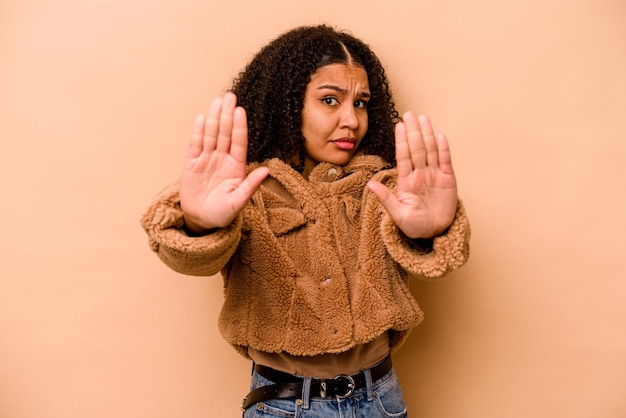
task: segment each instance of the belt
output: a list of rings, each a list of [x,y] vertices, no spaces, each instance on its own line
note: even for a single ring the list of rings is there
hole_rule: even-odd
[[[293,399],[301,397],[305,378],[282,372],[262,365],[255,365],[254,369],[256,373],[275,383],[252,390],[243,400],[241,406],[244,410],[256,403],[272,399]],[[331,379],[319,379],[315,378],[311,379],[310,397],[331,397],[346,398],[352,395],[354,391],[366,386],[366,379],[363,371],[353,375],[340,374]],[[383,361],[369,369],[372,381],[376,381],[389,372],[392,368],[391,356],[389,354]]]

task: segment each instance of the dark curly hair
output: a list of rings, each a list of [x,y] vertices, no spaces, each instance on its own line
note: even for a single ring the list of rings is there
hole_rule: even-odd
[[[246,110],[248,116],[249,134],[248,161],[261,162],[266,159],[277,157],[290,164],[295,156],[302,156],[304,139],[301,132],[303,103],[305,90],[314,72],[325,65],[341,63],[362,66],[367,73],[371,97],[368,103],[368,130],[360,145],[360,151],[378,156],[395,165],[394,126],[398,116],[384,69],[380,61],[367,45],[350,34],[336,30],[326,25],[298,27],[281,35],[262,48],[234,80],[231,89],[238,99],[238,104]],[[300,165],[296,168],[301,171],[304,159],[300,157]]]

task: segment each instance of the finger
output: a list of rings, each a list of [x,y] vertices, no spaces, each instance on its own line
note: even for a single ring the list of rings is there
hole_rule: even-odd
[[[236,98],[234,94],[228,91],[223,97],[220,116],[216,151],[229,152],[231,144],[234,110],[236,106]]]
[[[429,118],[424,115],[420,115],[418,119],[425,149],[426,151],[426,164],[430,167],[434,168],[438,167],[438,160],[437,139],[435,134],[431,123]]]
[[[439,164],[440,169],[444,172],[448,174],[454,174],[452,163],[451,154],[448,141],[446,137],[443,133],[439,133],[437,137],[438,144]]]
[[[407,139],[406,130],[404,122],[398,122],[395,127],[395,135],[396,157],[397,166],[398,172],[398,176],[406,176],[410,174],[413,168],[412,163],[410,159],[410,154],[409,147]]]
[[[411,163],[414,169],[420,169],[426,167],[426,149],[424,143],[423,136],[417,118],[413,112],[406,112],[403,118],[405,119],[406,125],[407,137]]]
[[[247,118],[245,110],[241,107],[236,107],[234,111],[232,135],[232,140],[230,150],[231,156],[237,161],[245,164],[247,156],[248,140],[248,133]]]
[[[191,137],[189,145],[188,153],[188,157],[193,158],[197,157],[202,153],[203,145],[203,136],[205,119],[205,115],[198,115],[195,120],[193,125]]]
[[[203,143],[204,151],[211,151],[215,150],[217,142],[217,138],[219,123],[219,116],[221,111],[222,99],[217,97],[212,100],[209,109],[208,114],[205,120],[203,136]]]

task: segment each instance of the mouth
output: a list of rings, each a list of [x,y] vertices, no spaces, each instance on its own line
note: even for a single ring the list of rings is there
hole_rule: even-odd
[[[346,137],[344,138],[340,138],[332,141],[330,141],[334,143],[336,147],[342,150],[353,150],[356,146],[356,139],[354,138]]]

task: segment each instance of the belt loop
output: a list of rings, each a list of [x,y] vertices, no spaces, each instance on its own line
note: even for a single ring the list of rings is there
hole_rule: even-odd
[[[254,373],[255,369],[255,363],[254,361],[252,362],[251,375],[255,374]]]
[[[369,402],[373,401],[374,397],[373,385],[372,382],[371,369],[367,369],[362,371],[365,377],[366,385],[367,401]]]
[[[302,408],[306,410],[307,409],[309,409],[310,405],[309,406],[311,388],[312,378],[313,377],[304,377],[303,380],[303,387],[301,397],[302,395]]]

